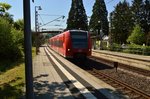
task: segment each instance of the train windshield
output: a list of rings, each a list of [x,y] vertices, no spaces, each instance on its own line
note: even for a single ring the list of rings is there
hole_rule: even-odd
[[[72,44],[73,48],[87,48],[88,44],[88,38],[87,40],[88,36],[87,38],[87,32],[71,32]]]

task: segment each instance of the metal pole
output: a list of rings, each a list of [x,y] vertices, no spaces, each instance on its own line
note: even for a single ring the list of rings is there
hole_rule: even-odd
[[[31,27],[30,12],[30,0],[23,0],[23,4],[24,18],[24,40],[25,56],[25,72],[26,88],[26,99],[34,99],[33,86],[33,80],[32,65],[32,56],[31,45],[32,47],[31,42]]]
[[[112,31],[112,18],[113,20],[112,16],[113,18],[113,13],[110,13],[110,18],[109,16],[110,20],[109,18],[110,21],[109,26],[109,40],[110,50],[114,49],[113,48],[113,41],[112,36],[113,38]]]
[[[39,11],[40,10],[42,10],[40,6],[35,6],[35,30],[36,35],[35,39],[36,43],[36,55],[38,55],[39,49],[39,29],[38,16],[38,11],[36,9],[37,7]]]
[[[102,32],[103,30],[102,25],[102,21],[101,24],[101,30],[99,30],[100,40],[100,50],[104,49],[101,47],[103,47],[102,42]]]
[[[36,43],[35,41],[36,47],[36,54],[37,56],[39,51],[38,46],[38,35],[37,30],[38,18],[38,12],[36,10],[37,5],[36,7],[35,5],[35,34],[36,32],[35,36],[36,34],[35,39]]]

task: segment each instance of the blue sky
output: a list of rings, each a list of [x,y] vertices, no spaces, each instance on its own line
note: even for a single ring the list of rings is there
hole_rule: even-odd
[[[66,22],[68,15],[69,10],[70,12],[71,2],[73,0],[33,0],[36,2],[32,3],[32,0],[31,1],[31,23],[32,29],[34,28],[35,20],[35,6],[41,6],[42,8],[43,9],[37,12],[41,15],[37,18],[39,18],[39,22],[42,24],[44,24],[53,20],[54,20],[62,15],[66,16],[65,17],[64,19],[60,18],[60,20],[52,22],[44,27],[42,28],[65,28],[66,26]],[[0,0],[0,2],[4,2],[10,4],[12,7],[8,12],[14,15],[14,20],[22,19],[23,17],[23,0]],[[92,12],[93,5],[95,1],[96,0],[83,0],[84,6],[84,7],[86,11],[87,16],[91,16]],[[105,0],[106,6],[109,13],[114,10],[114,6],[116,6],[116,4],[120,1],[124,1],[122,0]],[[131,0],[126,0],[129,2],[131,2]]]

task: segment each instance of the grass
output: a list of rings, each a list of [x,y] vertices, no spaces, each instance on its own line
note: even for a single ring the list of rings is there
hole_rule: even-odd
[[[9,61],[2,62],[1,61],[0,66],[8,66],[4,69],[4,68],[5,67],[1,68],[0,69],[2,72],[0,74],[0,98],[3,99],[17,99],[22,96],[24,91],[25,85],[25,66],[23,61],[20,60],[14,63],[9,62]],[[32,53],[33,58],[35,55],[35,48],[33,48]]]

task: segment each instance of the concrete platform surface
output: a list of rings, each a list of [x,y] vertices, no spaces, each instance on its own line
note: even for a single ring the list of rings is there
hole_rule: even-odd
[[[36,56],[33,60],[33,71],[34,83],[34,87],[35,99],[53,99],[57,98],[64,99],[62,98],[69,99],[73,99],[73,98],[70,92],[66,86],[63,82],[63,81],[58,74],[48,59],[48,58],[45,53],[43,48],[40,48],[40,52],[39,55]]]
[[[33,69],[34,83],[34,87],[35,99],[80,99],[123,99],[128,97],[118,94],[117,91],[113,87],[100,80],[83,70],[73,64],[67,60],[58,55],[48,48],[44,47],[42,47],[41,46],[39,55],[36,56],[33,60]],[[52,52],[58,59],[56,59],[48,52]],[[58,62],[64,63],[66,67],[64,67]],[[52,59],[53,61],[53,62],[51,61]],[[59,62],[58,61],[59,58]],[[92,88],[92,92],[91,90]]]

